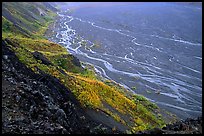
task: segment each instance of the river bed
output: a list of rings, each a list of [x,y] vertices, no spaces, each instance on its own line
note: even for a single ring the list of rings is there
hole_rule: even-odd
[[[202,115],[202,7],[188,4],[166,3],[159,3],[137,3],[103,6],[83,6],[74,10],[68,8],[58,13],[59,18],[54,25],[53,34],[49,36],[49,40],[60,44],[66,47],[70,53],[76,56],[80,61],[87,62],[94,65],[95,69],[103,76],[119,83],[132,92],[143,95],[151,101],[156,103],[160,107],[175,114],[180,118],[184,119],[189,117],[193,118]]]

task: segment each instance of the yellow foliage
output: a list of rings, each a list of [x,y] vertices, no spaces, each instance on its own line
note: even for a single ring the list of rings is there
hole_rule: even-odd
[[[100,109],[104,111],[115,119],[117,121],[126,124],[124,120],[116,113],[109,110],[103,105],[103,101],[122,115],[127,115],[131,116],[132,120],[135,125],[133,128],[133,131],[144,130],[148,124],[146,124],[147,118],[153,122],[155,120],[150,113],[144,106],[142,108],[141,104],[137,104],[132,100],[126,96],[115,87],[108,85],[103,82],[89,77],[85,77],[79,74],[73,73],[63,70],[67,75],[63,75],[58,69],[60,68],[56,66],[49,66],[39,63],[41,62],[36,60],[31,53],[33,51],[38,51],[44,54],[49,60],[51,56],[54,58],[58,55],[67,53],[66,49],[57,44],[50,42],[46,40],[36,40],[24,38],[20,38],[16,39],[12,39],[12,42],[17,42],[16,47],[12,47],[17,53],[17,55],[22,62],[24,63],[34,71],[35,71],[37,67],[48,74],[52,75],[57,78],[68,88],[73,92],[76,97],[84,107],[87,107],[95,109]],[[140,113],[144,113],[145,117],[143,118],[144,115],[140,115]],[[111,81],[106,81],[109,82]]]
[[[78,97],[78,98],[80,101],[82,103],[89,107],[96,108],[101,107],[101,105],[102,105],[100,100],[97,94],[93,92],[89,95],[86,91],[82,91]]]

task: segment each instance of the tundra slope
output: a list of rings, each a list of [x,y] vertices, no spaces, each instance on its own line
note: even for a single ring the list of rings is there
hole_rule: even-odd
[[[135,99],[130,99],[121,92],[117,92],[117,88],[110,84],[111,82],[106,83],[96,80],[94,75],[89,71],[82,68],[79,61],[73,56],[67,53],[67,51],[59,45],[48,41],[43,38],[42,34],[52,17],[46,21],[46,17],[54,16],[53,12],[48,12],[47,8],[43,8],[46,4],[37,3],[34,7],[30,6],[35,9],[41,8],[36,14],[40,19],[45,18],[45,23],[41,22],[42,27],[37,25],[37,28],[42,30],[33,31],[32,27],[36,25],[31,23],[28,18],[23,18],[22,15],[28,12],[35,14],[27,9],[28,3],[18,4],[20,3],[6,4],[8,13],[12,13],[9,19],[8,14],[4,14],[2,20],[3,24],[2,29],[3,34],[2,39],[2,45],[3,51],[2,62],[3,76],[2,78],[3,84],[2,88],[3,92],[3,116],[2,120],[3,124],[3,133],[88,133],[123,133],[128,127],[134,133],[140,130],[144,130],[148,127],[155,127],[163,125],[162,120],[159,115],[158,120],[152,111],[150,111],[143,106],[153,105],[142,97],[135,96]],[[128,111],[131,111],[131,114],[123,115],[125,105]],[[20,8],[17,10],[8,7],[13,7],[14,5]],[[21,22],[24,22],[29,27],[24,27]],[[13,17],[21,20],[17,21],[12,20]],[[137,105],[138,109],[134,109],[135,105]],[[133,120],[128,122],[128,118]],[[117,129],[113,127],[117,125]],[[22,11],[21,7],[25,9]]]
[[[76,133],[74,134],[95,133],[118,133],[117,131],[113,132],[111,130],[111,128],[94,121],[87,115],[86,115],[84,110],[76,99],[70,91],[65,86],[61,84],[59,80],[52,76],[44,73],[38,74],[34,73],[31,69],[27,68],[24,64],[20,62],[16,55],[6,46],[4,41],[2,41],[2,49],[3,53],[2,62],[2,133],[21,134],[38,134],[42,133],[53,134],[69,134]],[[62,92],[67,92],[64,94],[60,93]]]
[[[36,74],[19,61],[13,52],[7,47],[6,47],[4,42],[2,42],[2,49],[3,53],[2,60],[2,133],[23,134],[34,133],[38,134],[42,133],[57,134],[82,133],[80,134],[89,133],[121,133],[116,131],[114,132],[109,128],[99,123],[95,122],[88,116],[85,113],[74,96],[70,92],[67,88],[60,84],[59,80],[51,76],[44,73]],[[197,119],[189,119],[185,121],[181,121],[174,124],[170,125],[162,129],[155,129],[150,131],[138,132],[138,134],[185,134],[202,134],[202,118]],[[59,90],[63,90],[70,93],[62,95]]]

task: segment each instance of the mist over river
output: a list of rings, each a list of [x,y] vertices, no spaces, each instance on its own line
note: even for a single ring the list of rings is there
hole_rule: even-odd
[[[182,119],[189,117],[196,117],[202,115],[202,7],[198,5],[183,3],[134,3],[122,3],[98,4],[94,3],[83,6],[72,3],[68,6],[58,13],[59,18],[55,23],[53,31],[54,33],[49,39],[66,47],[70,53],[74,55],[81,61],[93,64],[97,72],[108,79],[116,81],[132,92],[143,95],[153,102],[157,103],[159,107],[163,108],[175,114]]]

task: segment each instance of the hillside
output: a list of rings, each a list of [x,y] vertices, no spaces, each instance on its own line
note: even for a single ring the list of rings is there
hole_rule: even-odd
[[[124,88],[118,84],[97,75],[92,66],[85,64],[85,68],[82,67],[82,63],[74,56],[68,53],[67,49],[60,45],[49,41],[45,38],[44,34],[49,25],[54,21],[57,9],[49,3],[18,3],[4,2],[2,6],[2,49],[3,53],[2,60],[2,111],[2,127],[3,133],[52,133],[56,134],[63,133],[135,133],[139,131],[148,130],[165,127],[167,123],[176,121],[176,117],[162,109],[159,108],[156,104],[152,103],[142,96],[130,93]]]

